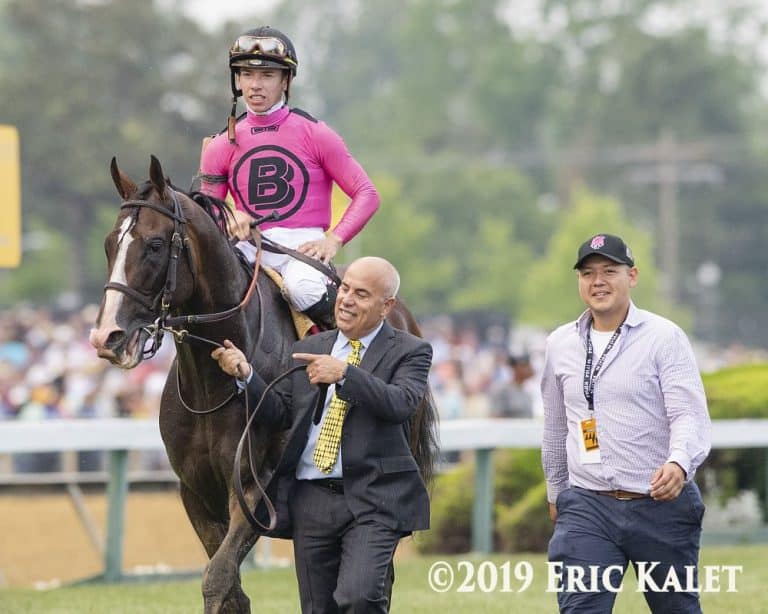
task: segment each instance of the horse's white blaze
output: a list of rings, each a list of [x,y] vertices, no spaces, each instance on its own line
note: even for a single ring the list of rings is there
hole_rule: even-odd
[[[120,238],[118,245],[118,251],[109,281],[122,284],[127,285],[127,278],[125,268],[128,250],[130,245],[134,239],[128,231],[132,223],[132,219],[128,216],[121,225],[119,234]],[[112,331],[120,328],[117,323],[117,315],[125,295],[121,292],[113,289],[107,289],[105,292],[105,301],[100,326],[102,330]]]

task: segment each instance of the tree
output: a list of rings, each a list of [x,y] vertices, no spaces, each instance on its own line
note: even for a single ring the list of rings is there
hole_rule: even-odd
[[[474,308],[500,310],[514,317],[517,307],[516,292],[526,273],[526,264],[537,251],[543,249],[548,230],[548,218],[539,210],[527,180],[510,169],[497,169],[482,165],[468,165],[464,167],[411,174],[404,181],[405,193],[415,202],[417,211],[431,212],[439,221],[436,231],[427,238],[426,257],[420,265],[454,261],[454,277],[427,297],[430,308],[438,313],[448,310],[469,308],[474,297]]]
[[[455,163],[477,162],[514,143],[525,147],[535,139],[558,69],[557,58],[545,48],[534,44],[526,37],[514,37],[502,15],[502,0],[406,0],[395,4],[370,1],[309,3],[287,0],[280,5],[276,20],[293,25],[300,54],[300,69],[296,91],[321,106],[316,112],[346,135],[354,150],[363,148],[368,159],[409,171],[428,161],[420,157],[451,154]]]
[[[572,158],[556,171],[562,192],[567,193],[569,183],[587,182],[601,192],[615,194],[625,205],[625,215],[651,229],[657,240],[655,252],[659,259],[666,247],[659,201],[661,187],[677,190],[680,261],[676,292],[689,306],[699,301],[696,272],[703,262],[716,261],[724,273],[720,293],[728,298],[720,308],[719,334],[751,344],[768,342],[759,314],[768,299],[763,282],[768,261],[759,245],[765,244],[768,219],[768,199],[762,170],[766,164],[761,116],[765,111],[765,100],[760,91],[764,68],[755,49],[765,36],[766,20],[754,7],[724,3],[717,5],[711,22],[695,17],[688,0],[661,3],[650,0],[612,4],[612,12],[602,0],[565,3],[554,0],[543,2],[542,22],[552,22],[555,15],[562,26],[551,33],[550,45],[561,56],[563,71],[557,105],[553,109],[549,133],[566,149],[581,148],[579,159]],[[663,134],[673,134],[678,144],[697,143],[686,159],[682,153],[672,168],[680,182],[674,189],[664,177],[663,160],[635,144],[655,143]],[[640,175],[647,177],[642,184],[632,180]],[[754,147],[756,138],[764,145]]]
[[[418,209],[410,199],[403,194],[401,182],[390,176],[375,176],[374,181],[380,194],[382,206],[366,227],[343,252],[342,256],[347,260],[364,255],[373,255],[385,257],[397,267],[401,275],[402,283],[400,294],[410,309],[418,314],[431,311],[435,308],[429,298],[445,291],[456,277],[458,262],[456,258],[434,258],[429,252],[432,237],[439,233],[440,223],[436,216],[430,212]]]
[[[620,235],[631,248],[640,273],[638,286],[632,291],[633,300],[639,307],[652,310],[672,319],[682,326],[687,326],[691,319],[683,310],[664,303],[657,291],[657,271],[651,256],[652,242],[650,233],[639,229],[628,221],[616,200],[592,194],[584,188],[575,193],[572,205],[562,216],[550,239],[545,256],[531,266],[522,290],[521,321],[550,329],[576,318],[585,308],[578,295],[576,275],[573,270],[578,246],[586,239],[600,232]]]
[[[483,308],[514,316],[518,313],[521,302],[520,292],[532,259],[531,250],[526,244],[516,238],[513,222],[502,219],[484,218],[480,220],[475,240],[482,248],[467,251],[464,255],[467,283],[453,289],[451,304],[452,308],[459,311]]]
[[[282,0],[271,15],[262,10],[211,33],[148,0],[85,2],[74,0],[0,0],[0,99],[7,123],[17,124],[22,138],[24,207],[73,242],[58,252],[60,262],[73,258],[70,287],[85,287],[95,298],[104,279],[100,241],[113,217],[92,212],[118,204],[105,167],[114,153],[135,178],[145,173],[149,153],[157,154],[182,188],[197,168],[201,136],[223,129],[230,102],[226,49],[245,23],[272,23],[295,39],[300,63],[291,101],[337,129],[387,196],[371,226],[349,248],[397,253],[398,266],[419,282],[407,289],[420,310],[460,309],[472,302],[516,314],[521,261],[542,256],[561,211],[538,206],[559,195],[558,207],[568,208],[573,186],[587,185],[622,202],[624,218],[649,231],[655,255],[663,253],[659,203],[659,159],[642,146],[669,132],[681,143],[704,143],[707,154],[677,162],[680,229],[680,296],[685,305],[698,301],[695,273],[703,261],[717,261],[723,272],[719,331],[749,343],[768,343],[768,330],[760,325],[768,291],[765,283],[768,195],[762,170],[766,163],[761,55],[755,52],[765,32],[765,22],[751,6],[719,3],[710,21],[695,17],[692,0],[619,2],[544,0],[529,6],[533,21],[523,25],[517,5],[506,0],[404,0],[398,3]],[[696,178],[709,173],[720,183],[696,183]],[[508,279],[500,263],[510,263]]]
[[[47,225],[61,230],[66,238],[57,255],[69,271],[59,283],[75,292],[96,291],[103,282],[103,265],[92,266],[88,259],[89,236],[106,234],[103,218],[93,211],[117,199],[108,174],[108,162],[114,154],[137,178],[147,171],[150,153],[158,154],[172,174],[186,182],[197,166],[200,137],[206,132],[184,115],[185,106],[179,103],[193,81],[196,63],[190,61],[197,40],[205,38],[196,25],[180,15],[160,12],[150,0],[139,0],[129,3],[113,1],[88,3],[60,0],[13,0],[0,7],[11,40],[3,42],[12,60],[13,69],[0,71],[0,104],[6,111],[5,121],[17,125],[22,146],[22,190],[25,215],[39,216]],[[201,113],[197,125],[207,121]],[[29,274],[29,267],[19,273]]]

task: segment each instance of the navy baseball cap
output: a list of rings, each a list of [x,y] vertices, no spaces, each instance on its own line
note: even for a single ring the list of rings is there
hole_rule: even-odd
[[[574,265],[574,269],[580,269],[585,259],[592,255],[600,255],[619,263],[634,267],[634,260],[631,250],[621,238],[617,236],[603,233],[595,235],[586,241],[579,247],[576,264]]]

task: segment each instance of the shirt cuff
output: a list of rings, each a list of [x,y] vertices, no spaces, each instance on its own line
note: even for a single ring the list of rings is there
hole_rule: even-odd
[[[251,366],[250,372],[247,378],[243,379],[244,378],[236,378],[236,385],[239,391],[241,392],[245,390],[250,382],[253,376],[254,370]]]
[[[690,473],[690,466],[691,464],[690,459],[683,451],[673,450],[668,458],[666,462],[668,463],[673,462],[681,467],[685,475],[685,479],[687,480]]]
[[[547,492],[547,498],[548,502],[554,504],[556,501],[558,495],[569,486],[567,482],[560,484],[555,485],[547,482],[546,486]]]

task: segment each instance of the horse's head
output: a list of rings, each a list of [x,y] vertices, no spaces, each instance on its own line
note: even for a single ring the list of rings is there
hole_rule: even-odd
[[[163,173],[160,162],[152,155],[149,181],[139,186],[121,171],[113,157],[111,164],[111,174],[118,192],[123,200],[114,228],[105,238],[105,248],[108,264],[108,281],[95,327],[90,333],[90,341],[101,357],[122,368],[131,369],[144,358],[144,346],[153,333],[152,323],[167,315],[171,307],[180,305],[190,296],[194,285],[189,258],[180,256],[185,250],[186,220],[182,203],[187,197],[171,188]]]

